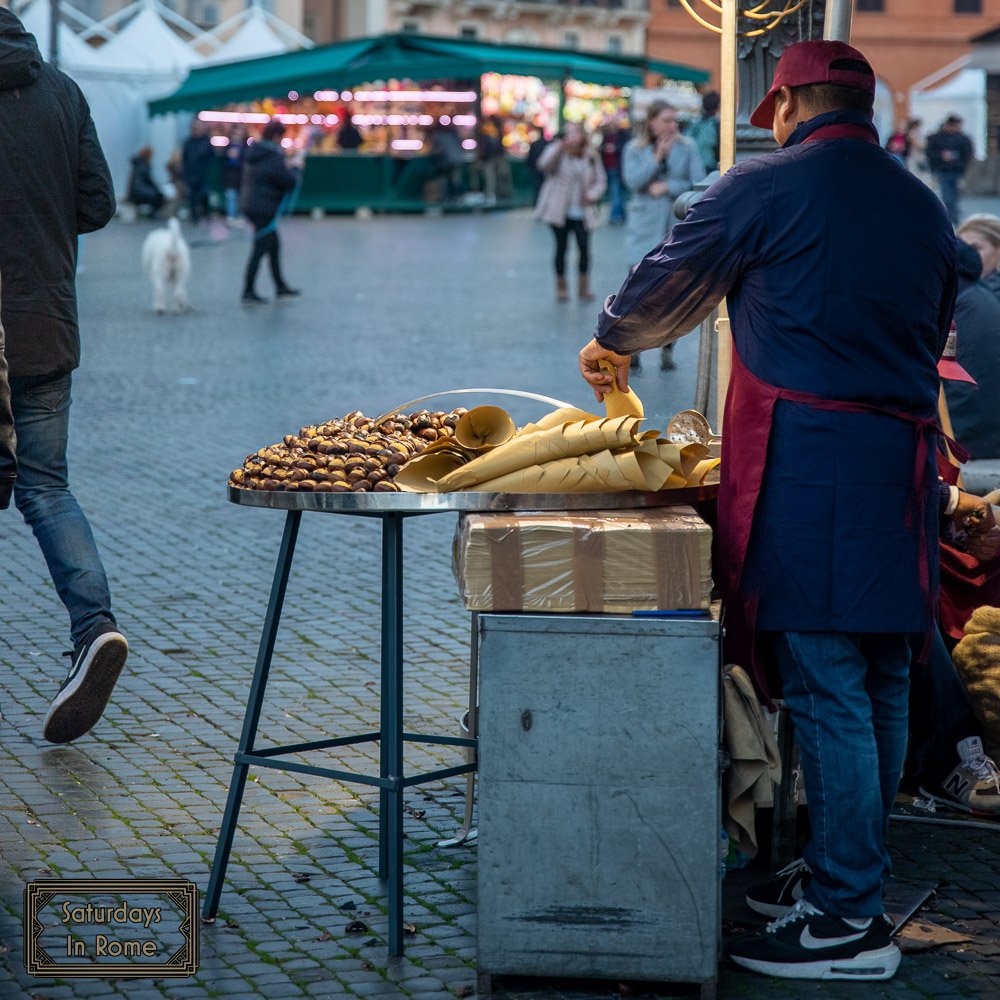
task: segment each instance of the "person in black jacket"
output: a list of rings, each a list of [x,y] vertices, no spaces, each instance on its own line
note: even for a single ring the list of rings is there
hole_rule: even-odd
[[[217,156],[211,142],[211,138],[203,123],[197,119],[192,123],[190,136],[185,140],[182,150],[183,178],[188,191],[189,219],[192,223],[197,223],[208,214],[208,177],[211,166]]]
[[[938,185],[940,196],[954,225],[959,223],[959,185],[974,155],[971,141],[962,130],[963,118],[953,114],[948,116],[938,131],[928,138],[926,146],[928,165]]]
[[[981,278],[982,260],[980,253],[971,246],[960,240],[958,260],[960,282],[955,313],[955,321],[958,364],[975,380],[976,385],[951,379],[943,384],[955,439],[969,451],[972,459],[1000,459],[1000,415],[996,403],[1000,387],[1000,300]]]
[[[267,257],[278,298],[295,296],[301,293],[287,284],[283,276],[280,257],[280,241],[277,226],[278,220],[288,197],[297,185],[298,171],[287,166],[280,142],[286,127],[278,121],[271,121],[264,128],[260,140],[248,146],[244,159],[243,184],[241,194],[241,210],[254,227],[254,241],[246,269],[242,298],[243,305],[266,302],[255,290],[256,275],[262,258]]]
[[[151,167],[151,162],[153,151],[151,147],[145,146],[131,159],[131,171],[128,186],[128,201],[137,208],[147,204],[150,209],[151,216],[155,218],[159,213],[165,201],[165,196],[156,184],[152,176]]]
[[[39,542],[57,592],[69,612],[73,655],[69,672],[44,721],[43,737],[59,744],[83,735],[99,720],[125,662],[129,646],[114,620],[107,578],[90,527],[69,488],[66,458],[72,371],[80,364],[75,282],[78,235],[103,228],[116,211],[113,185],[87,104],[78,86],[67,76],[43,61],[35,39],[9,9],[0,8],[0,202],[0,273],[3,277],[2,315],[18,456],[14,501]]]

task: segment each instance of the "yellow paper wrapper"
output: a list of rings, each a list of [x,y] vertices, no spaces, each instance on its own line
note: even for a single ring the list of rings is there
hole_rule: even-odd
[[[509,414],[498,406],[480,406],[472,409],[461,416],[455,427],[454,440],[464,448],[474,451],[500,446],[510,440],[515,434],[515,424]]]
[[[614,419],[578,421],[525,435],[519,434],[505,444],[477,458],[440,480],[439,489],[444,492],[470,488],[477,483],[493,479],[529,467],[538,466],[563,459],[592,453],[626,448],[635,444],[639,418],[625,416]]]
[[[630,388],[623,394],[614,381],[612,391],[604,396],[604,401],[607,417],[612,418],[622,416],[635,416],[640,418],[644,416],[644,409],[641,401],[634,391]],[[599,365],[616,377],[617,373],[613,365],[603,359]]]

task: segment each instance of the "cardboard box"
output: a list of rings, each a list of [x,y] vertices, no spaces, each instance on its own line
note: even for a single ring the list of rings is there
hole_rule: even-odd
[[[490,611],[629,613],[635,610],[709,610],[711,590],[711,529],[689,506],[653,509],[575,513],[473,513],[461,515],[453,545],[453,569],[464,603],[469,610]]]

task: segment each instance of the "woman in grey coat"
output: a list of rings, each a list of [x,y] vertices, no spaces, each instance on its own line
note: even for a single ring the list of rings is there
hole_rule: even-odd
[[[665,101],[654,101],[649,107],[642,131],[625,146],[622,159],[622,179],[631,196],[627,210],[626,236],[630,267],[639,263],[645,255],[664,240],[674,224],[673,203],[677,197],[693,188],[705,175],[705,168],[696,144],[680,133],[676,109]],[[661,367],[668,369],[674,367],[670,348],[664,348],[661,357]],[[633,367],[639,367],[638,355],[633,355]]]

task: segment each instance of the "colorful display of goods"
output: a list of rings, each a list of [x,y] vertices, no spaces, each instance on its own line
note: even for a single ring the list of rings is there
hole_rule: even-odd
[[[394,477],[403,465],[433,442],[452,437],[459,420],[466,411],[461,408],[449,412],[423,410],[408,414],[395,414],[379,423],[358,410],[320,425],[302,427],[295,435],[286,435],[281,443],[262,448],[245,459],[242,467],[232,472],[228,485],[243,489],[308,492],[398,492]]]

